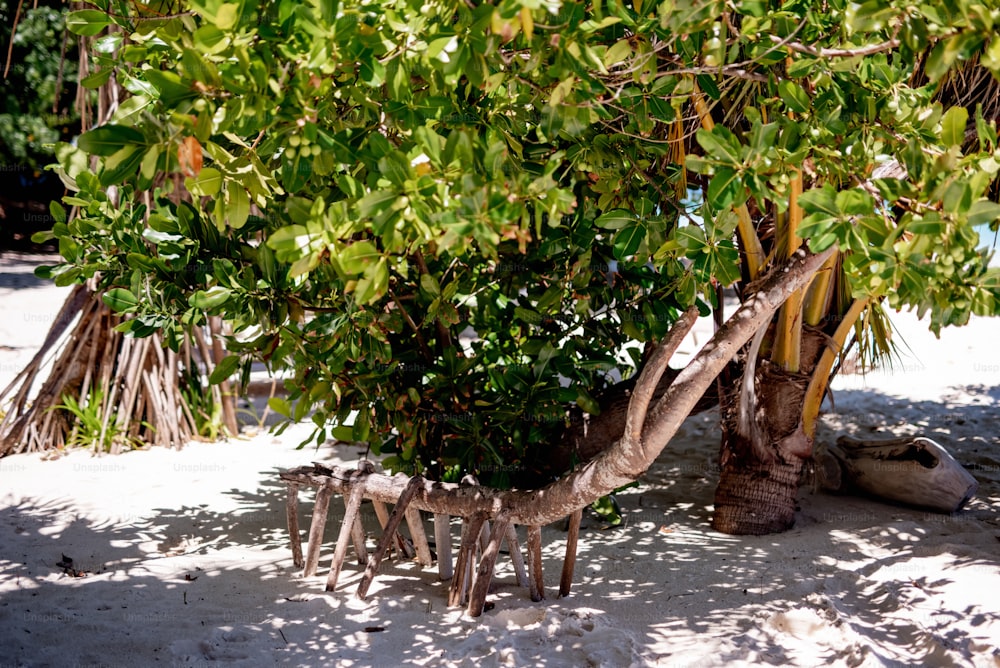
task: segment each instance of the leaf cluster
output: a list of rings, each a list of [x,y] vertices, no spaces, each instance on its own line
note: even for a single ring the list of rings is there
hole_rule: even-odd
[[[474,5],[452,0],[357,3],[191,0],[179,15],[102,2],[69,16],[70,31],[94,37],[109,58],[101,72],[129,92],[112,121],[59,148],[60,174],[73,191],[54,231],[67,262],[51,272],[62,283],[100,275],[109,305],[130,316],[123,326],[138,337],[161,328],[169,345],[211,314],[232,322],[236,356],[224,362],[218,375],[248,369],[251,356],[288,370],[287,397],[272,404],[290,418],[314,420],[317,437],[367,442],[392,456],[389,466],[447,477],[472,472],[496,486],[511,483],[511,473],[533,468],[565,427],[572,405],[597,413],[602,389],[641,366],[641,346],[660,338],[684,308],[715,303],[717,289],[748,278],[735,208],[753,206],[756,230],[774,256],[789,206],[790,185],[798,173],[808,176],[801,235],[815,251],[838,243],[853,291],[930,311],[935,326],[998,310],[997,275],[976,243],[975,225],[996,224],[1000,209],[986,198],[999,166],[994,119],[935,101],[935,86],[966,58],[993,68],[995,7],[988,3],[911,5],[904,3],[785,3],[670,0],[596,3],[512,0]],[[884,164],[900,165],[906,176],[877,176]],[[973,119],[978,146],[965,143],[967,117]],[[921,62],[930,82],[913,84]]]

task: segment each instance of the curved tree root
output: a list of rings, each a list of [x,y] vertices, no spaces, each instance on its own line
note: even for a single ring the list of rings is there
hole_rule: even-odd
[[[346,558],[348,542],[353,542],[358,556],[365,555],[365,570],[355,596],[364,600],[390,547],[398,538],[397,530],[405,517],[417,551],[417,559],[422,566],[431,566],[431,554],[419,512],[431,510],[418,494],[427,482],[419,476],[410,478],[397,498],[391,515],[379,523],[382,531],[374,552],[368,554],[364,546],[360,508],[363,500],[368,499],[374,504],[385,504],[390,493],[383,484],[388,476],[373,474],[371,463],[363,460],[355,471],[318,465],[302,467],[280,474],[288,488],[287,515],[293,562],[307,576],[314,576],[319,568],[320,552],[331,497],[335,492],[343,495],[346,506],[326,581],[326,591],[335,591]],[[462,537],[454,566],[451,559],[451,535],[447,528],[451,514],[436,512],[434,516],[439,577],[443,580],[451,580],[448,596],[448,606],[465,606],[469,616],[477,617],[483,613],[502,544],[506,542],[518,585],[527,588],[532,602],[545,599],[545,586],[542,576],[541,549],[541,526],[528,526],[526,565],[516,527],[507,514],[497,515],[491,527],[486,512],[477,512],[463,520]],[[569,533],[559,588],[559,597],[569,596],[572,584],[582,512],[581,507],[570,515]],[[298,493],[302,487],[315,487],[317,491],[306,557],[302,557],[302,540],[298,517]]]
[[[346,506],[326,581],[326,591],[335,591],[346,558],[348,543],[352,542],[359,557],[366,567],[356,592],[357,597],[364,600],[390,548],[399,537],[397,531],[405,517],[416,549],[417,560],[424,568],[432,565],[431,553],[419,513],[428,509],[417,494],[427,482],[420,476],[411,477],[396,500],[392,513],[380,521],[381,535],[372,554],[366,552],[360,509],[363,499],[383,506],[389,493],[375,482],[387,477],[373,474],[370,461],[361,461],[356,471],[314,465],[281,473],[288,489],[286,507],[293,562],[307,577],[316,575],[320,558],[320,551],[331,498],[334,493],[342,493]],[[466,606],[469,616],[480,616],[484,610],[502,545],[506,543],[518,585],[528,589],[531,600],[537,602],[545,598],[541,559],[541,526],[527,526],[527,564],[522,553],[516,526],[507,515],[497,516],[491,526],[486,513],[478,512],[464,519],[461,542],[454,567],[452,563],[448,513],[434,513],[435,533],[439,573],[441,580],[451,580],[449,591],[449,607]],[[559,590],[559,597],[569,596],[574,572],[582,508],[573,512],[569,518],[569,530]],[[303,487],[315,487],[317,491],[309,534],[308,550],[304,559],[298,517],[298,492]]]

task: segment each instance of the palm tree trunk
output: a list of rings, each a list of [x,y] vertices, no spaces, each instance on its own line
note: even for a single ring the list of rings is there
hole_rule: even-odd
[[[721,532],[736,535],[760,535],[785,531],[794,526],[797,494],[801,474],[806,462],[812,455],[813,438],[804,431],[802,421],[803,409],[810,378],[823,351],[828,337],[818,330],[809,327],[803,329],[801,353],[802,373],[787,372],[766,359],[760,360],[755,380],[756,399],[751,406],[740,406],[741,392],[728,393],[722,400],[722,443],[720,457],[720,480],[716,490],[712,527]],[[743,410],[751,411],[751,429],[741,428],[739,417]]]

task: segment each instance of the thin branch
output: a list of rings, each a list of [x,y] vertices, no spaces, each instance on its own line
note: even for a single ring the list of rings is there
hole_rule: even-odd
[[[851,48],[819,48],[797,42],[786,41],[782,38],[775,35],[770,35],[771,42],[788,47],[792,51],[818,57],[831,58],[865,56],[891,50],[899,46],[900,42],[897,38],[880,43]]]
[[[4,79],[6,79],[10,69],[12,60],[12,55],[16,31],[20,18],[23,5],[23,0],[19,0],[19,2],[11,30],[7,54],[7,58],[3,74]]]

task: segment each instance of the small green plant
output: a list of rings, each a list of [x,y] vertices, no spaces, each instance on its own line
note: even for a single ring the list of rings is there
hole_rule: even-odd
[[[633,483],[617,488],[612,493],[598,499],[591,504],[591,509],[611,527],[615,527],[621,525],[623,520],[621,509],[616,497],[616,494],[628,489],[639,486],[637,482]]]
[[[223,409],[221,403],[217,401],[210,386],[204,383],[199,371],[194,365],[183,370],[179,386],[184,401],[190,409],[196,424],[198,436],[213,441],[220,438],[224,428]]]
[[[108,452],[125,450],[141,447],[142,443],[139,439],[129,435],[126,430],[118,425],[117,414],[112,411],[104,421],[105,396],[103,388],[96,385],[83,401],[70,395],[63,395],[63,403],[52,408],[65,410],[73,416],[75,423],[66,441],[66,448],[92,448],[97,452]],[[147,423],[143,423],[144,427],[152,428]]]

